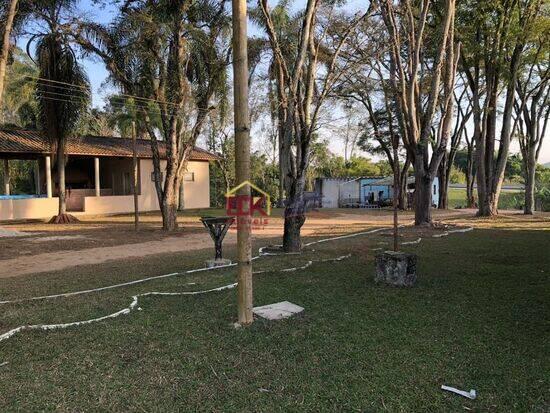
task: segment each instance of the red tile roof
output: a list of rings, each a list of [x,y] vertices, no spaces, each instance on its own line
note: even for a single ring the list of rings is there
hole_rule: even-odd
[[[131,139],[96,136],[69,137],[67,148],[67,155],[74,155],[106,157],[133,157],[133,147]],[[0,158],[2,154],[19,154],[34,155],[47,154],[51,153],[51,145],[48,141],[40,132],[25,130],[0,130]],[[197,147],[195,147],[189,159],[199,161],[213,161],[219,159],[218,155]],[[149,140],[143,140],[139,139],[137,142],[137,153],[139,158],[152,158],[152,152]],[[159,142],[159,150],[162,158],[164,158],[166,150],[164,142]]]

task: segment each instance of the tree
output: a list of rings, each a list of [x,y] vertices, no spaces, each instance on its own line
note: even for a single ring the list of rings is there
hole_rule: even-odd
[[[267,0],[258,0],[258,5],[263,21],[263,27],[267,34],[274,61],[274,73],[277,85],[277,94],[280,152],[279,160],[284,183],[286,198],[283,243],[283,249],[288,252],[301,250],[301,242],[300,231],[305,221],[305,209],[304,194],[311,152],[310,148],[313,141],[321,108],[336,82],[346,69],[346,62],[342,65],[339,59],[342,48],[355,28],[367,15],[347,19],[345,24],[332,25],[330,17],[321,28],[319,12],[323,2],[319,0],[308,0],[304,12],[300,16],[300,29],[295,43],[289,44],[283,43],[278,34],[272,13],[269,9]],[[334,5],[327,1],[327,11],[333,10]],[[323,66],[322,74],[318,69]]]
[[[535,208],[535,192],[536,170],[540,152],[545,137],[550,115],[550,73],[548,43],[550,39],[547,25],[547,30],[541,38],[541,42],[534,46],[535,50],[530,66],[526,73],[518,76],[516,87],[517,98],[514,105],[515,113],[515,122],[518,126],[518,137],[522,158],[523,173],[525,181],[525,194],[524,213],[532,215]]]
[[[90,86],[85,72],[78,63],[68,38],[60,27],[63,23],[60,16],[64,12],[71,11],[75,0],[52,0],[42,2],[35,2],[32,10],[34,18],[45,23],[48,31],[35,33],[30,42],[37,41],[35,54],[37,65],[39,69],[39,81],[36,89],[40,126],[45,135],[49,139],[56,154],[59,206],[58,215],[52,218],[52,223],[69,223],[77,220],[66,212],[65,172],[67,139],[76,129],[82,116],[89,107]]]
[[[415,225],[431,224],[432,184],[448,145],[453,109],[453,97],[458,51],[461,47],[454,44],[454,29],[455,0],[445,0],[441,16],[437,19],[437,13],[431,9],[430,0],[423,0],[417,9],[409,0],[401,0],[396,8],[391,0],[380,0],[381,14],[389,36],[390,80],[403,142],[414,165],[415,181]],[[433,136],[432,129],[441,94],[440,126],[437,135]],[[426,40],[428,35],[432,36],[433,51],[427,50]],[[430,159],[429,153],[430,139],[435,141],[433,154]],[[431,19],[436,19],[436,31],[430,31]]]
[[[468,0],[460,3],[457,21],[457,32],[464,45],[461,55],[461,68],[466,77],[471,93],[473,112],[474,139],[476,150],[476,174],[479,205],[478,215],[489,216],[498,214],[498,203],[508,157],[513,129],[512,120],[517,80],[524,67],[523,54],[529,39],[533,34],[534,24],[540,14],[542,2],[538,0],[502,0],[482,2],[481,8],[477,1]],[[504,103],[502,111],[498,110],[500,94],[504,95]],[[500,133],[497,138],[497,120],[500,116],[501,123]]]
[[[371,94],[362,89],[358,95],[360,100],[364,105],[367,110],[370,127],[360,139],[359,146],[364,150],[368,152],[381,154],[385,155],[391,170],[392,174],[396,180],[396,185],[398,197],[398,208],[403,210],[407,208],[406,201],[406,183],[411,162],[407,151],[406,150],[404,156],[399,154],[400,147],[398,139],[396,142],[398,126],[395,114],[395,105],[393,105],[386,87],[382,86],[382,94],[380,98],[381,107],[375,107],[371,98]],[[379,82],[385,85],[387,82],[383,79]],[[400,172],[395,175],[396,167]],[[373,140],[378,145],[373,145]],[[399,167],[401,157],[401,163],[402,167]],[[397,150],[394,151],[395,144]]]
[[[358,140],[358,145],[363,151],[385,157],[389,168],[386,174],[394,174],[394,163],[401,163],[400,172],[397,176],[397,187],[400,188],[398,200],[398,206],[401,210],[406,208],[406,180],[410,166],[410,157],[400,144],[397,153],[397,159],[394,159],[393,143],[392,135],[399,130],[394,100],[387,69],[388,65],[387,51],[389,46],[388,37],[384,30],[384,24],[378,19],[368,19],[359,25],[357,31],[359,35],[350,40],[351,45],[343,51],[347,58],[353,59],[353,70],[343,74],[339,83],[335,88],[334,94],[337,98],[342,99],[349,105],[359,104],[364,111],[363,120],[360,124],[362,133]]]
[[[442,159],[438,170],[439,186],[439,198],[438,209],[448,209],[448,189],[450,181],[451,173],[456,155],[458,151],[464,135],[467,134],[466,125],[472,114],[471,105],[468,100],[466,109],[463,106],[463,99],[467,93],[466,87],[462,91],[459,96],[454,92],[454,97],[456,104],[456,110],[455,123],[451,134],[450,143],[450,148],[446,150]],[[467,199],[470,199],[471,193],[467,193]]]
[[[363,132],[362,124],[359,119],[360,115],[361,115],[357,108],[350,104],[351,105],[344,105],[342,109],[344,115],[341,123],[337,121],[330,124],[327,128],[331,133],[332,135],[341,140],[344,150],[344,159],[346,163],[353,157],[358,146],[358,141]]]
[[[72,28],[72,34],[81,47],[101,58],[109,71],[111,78],[121,89],[122,93],[135,99],[139,110],[139,121],[149,136],[153,157],[156,190],[163,220],[163,229],[170,231],[177,228],[178,196],[190,155],[210,113],[218,104],[222,111],[227,95],[227,69],[229,62],[230,46],[228,42],[230,22],[226,9],[226,1],[203,0],[191,2],[181,0],[152,2],[144,0],[127,3],[113,24],[107,28],[93,23],[81,22]],[[162,166],[158,138],[166,143],[166,167]],[[158,125],[151,119],[154,115],[161,119]]]

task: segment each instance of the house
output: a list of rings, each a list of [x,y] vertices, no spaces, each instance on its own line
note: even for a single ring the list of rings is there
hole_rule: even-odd
[[[66,167],[67,208],[69,212],[78,215],[95,215],[133,212],[133,143],[131,139],[94,136],[68,138],[67,149],[68,161]],[[9,180],[5,184],[5,195],[0,196],[0,220],[47,218],[57,214],[58,210],[56,167],[51,157],[52,151],[51,145],[39,132],[23,130],[0,130],[0,159],[4,159],[5,170],[10,159],[34,160],[34,194],[18,195],[10,195]],[[183,208],[204,208],[210,206],[209,187],[209,162],[217,160],[217,155],[196,147],[191,154],[190,161],[184,177],[183,194]],[[159,211],[159,206],[154,181],[154,173],[151,148],[149,140],[137,140],[136,145],[138,160],[138,199],[140,211]],[[159,142],[159,149],[162,160],[166,153],[166,148],[163,142]],[[161,161],[161,168],[165,168],[166,161]]]
[[[365,207],[371,205],[382,205],[390,203],[393,197],[393,176],[386,177],[367,177],[345,178],[317,178],[315,182],[315,191],[321,199],[321,205],[326,208],[349,207]],[[436,177],[433,183],[432,204],[437,206],[439,199],[439,179]],[[415,187],[415,179],[413,175],[407,179],[407,192],[412,195]]]

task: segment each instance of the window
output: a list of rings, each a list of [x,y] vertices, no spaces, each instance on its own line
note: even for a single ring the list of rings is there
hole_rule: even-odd
[[[183,178],[184,181],[190,182],[194,182],[194,172],[185,172]]]
[[[122,177],[123,179],[123,191],[124,191],[123,195],[129,195],[133,193],[132,186],[133,188],[133,184],[130,172],[124,172]]]
[[[434,183],[433,190],[433,194],[436,195],[437,194],[436,190],[436,186]]]

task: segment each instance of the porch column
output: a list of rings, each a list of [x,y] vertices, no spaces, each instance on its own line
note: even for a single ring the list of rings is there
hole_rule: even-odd
[[[4,191],[5,195],[10,195],[10,178],[9,165],[9,161],[8,159],[4,159]]]
[[[100,165],[99,158],[95,156],[94,161],[95,181],[95,196],[98,197],[100,196]]]
[[[34,169],[35,192],[36,195],[41,195],[41,186],[40,167],[40,161],[38,160],[37,159]]]
[[[45,170],[46,184],[46,188],[47,198],[52,198],[52,187],[51,166],[51,157],[46,155],[45,160]]]

